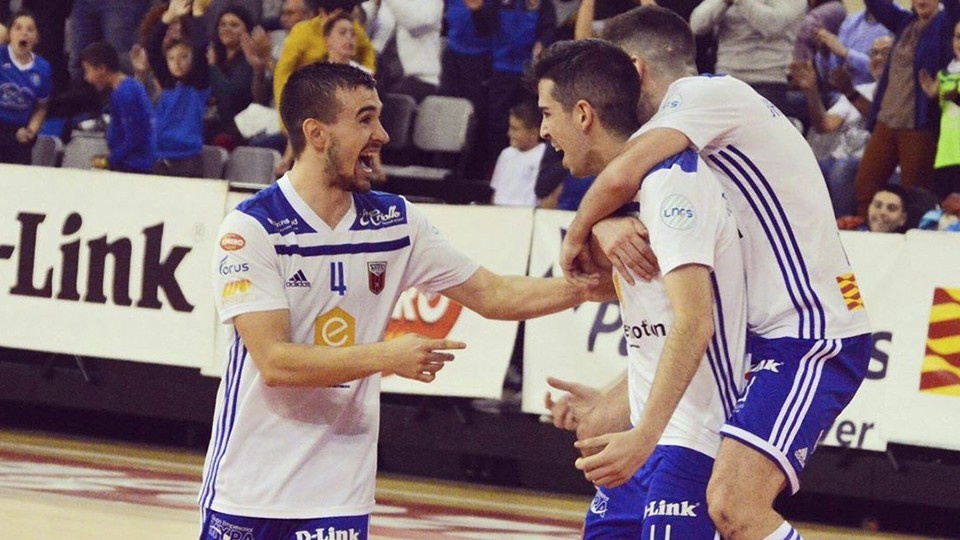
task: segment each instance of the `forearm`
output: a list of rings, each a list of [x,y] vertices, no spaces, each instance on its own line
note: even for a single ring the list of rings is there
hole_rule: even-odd
[[[328,387],[360,379],[386,369],[380,343],[347,347],[324,347],[313,345],[304,345],[285,342],[275,342],[251,354],[266,385],[280,387]]]
[[[595,0],[582,0],[576,18],[574,30],[574,39],[579,40],[593,38],[593,24],[595,17]]]
[[[269,94],[270,90],[266,81],[265,70],[263,67],[253,67],[253,76],[251,84],[251,93],[254,102],[260,104],[267,104],[269,100]]]
[[[498,320],[525,320],[558,312],[580,304],[585,301],[582,289],[569,283],[562,278],[539,278],[524,276],[496,276],[497,284],[487,289],[483,303],[478,313],[486,318]]]
[[[690,26],[695,35],[702,35],[711,32],[721,16],[728,8],[727,4],[722,0],[705,0],[692,11],[690,19]]]
[[[605,391],[591,410],[580,421],[577,428],[577,437],[582,440],[608,433],[623,431],[630,429],[630,414],[628,382],[626,372],[617,379],[609,389]]]
[[[814,89],[804,91],[811,125],[818,133],[828,133],[827,126],[825,121],[826,113],[823,106],[818,92]]]
[[[39,131],[46,117],[49,107],[48,102],[38,102],[27,124],[26,128],[35,136]]]
[[[783,33],[789,26],[802,17],[807,7],[807,3],[803,0],[785,0],[774,5],[768,5],[756,0],[735,0],[752,28],[764,37],[768,37]]]

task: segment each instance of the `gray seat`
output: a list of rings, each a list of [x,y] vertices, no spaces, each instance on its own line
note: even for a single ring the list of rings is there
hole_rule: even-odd
[[[54,167],[58,166],[64,150],[63,143],[59,137],[48,135],[39,135],[33,148],[32,153],[32,164],[41,166]]]
[[[214,179],[222,179],[225,167],[229,157],[229,152],[222,147],[210,145],[204,145],[202,149],[203,167],[203,178]]]
[[[400,94],[386,94],[382,97],[383,107],[380,121],[391,138],[387,148],[391,150],[399,150],[407,147],[410,142],[411,129],[417,110],[417,103],[411,96]]]
[[[232,182],[266,185],[274,181],[274,169],[280,162],[282,158],[281,154],[274,149],[257,147],[241,146],[234,149],[226,163],[224,178]]]
[[[109,149],[105,139],[100,137],[74,137],[64,148],[63,161],[61,166],[64,168],[91,169],[91,159],[96,156],[109,155]]]
[[[464,151],[471,142],[474,125],[474,109],[469,99],[441,96],[427,96],[419,106],[414,125],[412,140],[413,146],[433,157],[435,161],[446,157],[454,167],[415,166],[399,167],[385,166],[384,170],[388,177],[405,178],[413,177],[430,180],[459,179],[463,178],[464,160]]]

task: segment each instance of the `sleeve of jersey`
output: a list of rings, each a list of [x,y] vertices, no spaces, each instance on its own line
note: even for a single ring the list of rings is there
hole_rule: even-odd
[[[404,278],[403,288],[418,287],[422,292],[435,293],[463,283],[477,271],[479,265],[441,236],[436,228],[431,225],[423,214],[407,202],[407,211],[411,226],[411,236],[412,252]]]
[[[701,76],[673,85],[668,92],[657,114],[640,129],[640,133],[656,128],[671,128],[685,134],[698,152],[721,139],[735,128],[738,122],[738,112],[737,105],[742,96],[730,95],[728,84],[715,84],[721,81],[711,81],[712,77]]]
[[[718,213],[723,202],[719,200],[709,200],[703,192],[716,193],[715,191],[698,188],[704,182],[717,180],[701,177],[696,173],[688,173],[676,167],[657,170],[644,180],[641,190],[641,218],[648,229],[651,246],[657,257],[662,276],[679,267],[688,264],[699,264],[713,269],[715,258],[715,247],[719,224]]]
[[[214,291],[221,323],[228,324],[238,315],[253,312],[289,309],[277,254],[269,235],[255,219],[235,210],[224,219],[218,234],[218,244],[214,261]]]

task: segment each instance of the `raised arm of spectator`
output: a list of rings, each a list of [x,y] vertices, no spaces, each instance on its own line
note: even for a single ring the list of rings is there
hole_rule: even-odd
[[[210,87],[209,64],[207,60],[207,52],[210,42],[206,30],[204,15],[212,0],[194,0],[192,7],[192,17],[184,17],[182,22],[185,34],[189,36],[192,55],[192,66],[190,72],[185,78],[184,83],[198,89],[205,89]]]
[[[593,24],[595,20],[595,4],[596,0],[582,0],[576,16],[574,31],[574,39],[578,40],[587,39],[594,37]]]
[[[818,133],[830,133],[835,131],[843,125],[843,119],[835,115],[828,115],[822,103],[817,82],[817,76],[813,64],[809,61],[795,61],[790,66],[790,75],[794,85],[805,94],[811,125]]]
[[[731,4],[724,0],[704,0],[691,12],[690,21],[690,26],[695,35],[704,35],[712,32],[726,12]]]
[[[556,30],[556,12],[553,2],[549,1],[541,1],[537,27],[536,32],[536,42],[541,47],[547,46],[553,41]]]
[[[261,104],[267,104],[269,100],[270,90],[266,80],[266,72],[271,56],[270,40],[262,26],[256,26],[253,31],[241,37],[241,48],[245,58],[253,72],[253,79],[251,83],[251,94],[254,102]]]
[[[847,98],[849,102],[853,105],[864,118],[869,116],[872,105],[872,96],[868,97],[860,93],[853,84],[852,77],[848,68],[842,66],[830,74],[830,80],[832,85]]]
[[[900,7],[896,3],[885,0],[864,0],[865,7],[870,15],[871,15],[892,32],[897,33],[907,24],[911,21],[913,16],[911,12]]]
[[[735,0],[743,16],[750,24],[753,30],[766,38],[783,33],[789,26],[802,19],[807,9],[807,0],[782,0],[774,5],[768,5],[759,0]]]
[[[172,88],[175,84],[175,80],[168,68],[163,48],[164,37],[169,25],[189,12],[189,3],[182,0],[173,0],[163,14],[160,21],[153,26],[146,44],[146,51],[149,64],[161,88]]]
[[[427,1],[419,0],[382,0],[394,13],[397,23],[415,37],[435,31],[442,23],[444,3],[438,0]]]

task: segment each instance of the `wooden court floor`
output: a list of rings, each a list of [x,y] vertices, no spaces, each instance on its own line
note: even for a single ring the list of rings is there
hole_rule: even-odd
[[[203,456],[191,451],[178,451],[40,433],[0,430],[0,540],[112,540],[116,539],[161,540],[197,539],[199,516],[194,500],[199,487]],[[422,479],[381,475],[377,484],[377,505],[372,520],[372,539],[474,540],[495,539],[511,540],[578,539],[579,526],[589,498]],[[806,540],[845,540],[931,538],[861,531],[800,523],[796,524]]]

